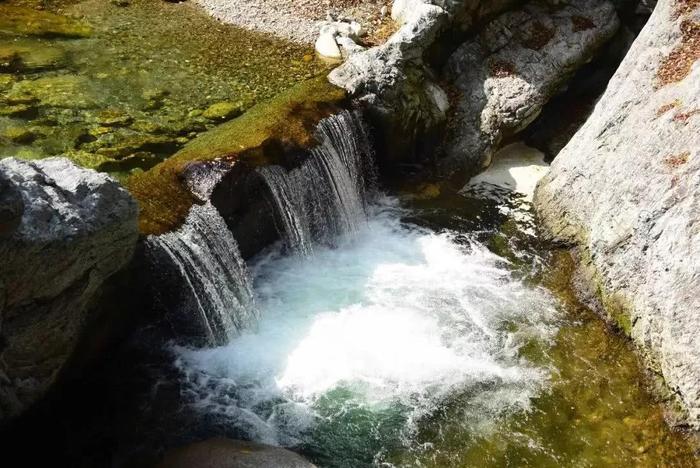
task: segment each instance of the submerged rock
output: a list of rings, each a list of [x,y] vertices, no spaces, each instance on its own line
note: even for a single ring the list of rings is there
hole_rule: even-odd
[[[92,29],[87,23],[65,16],[33,8],[15,6],[4,4],[0,6],[0,32],[11,35],[27,36],[54,37],[81,38],[91,36]]]
[[[160,468],[187,468],[198,467],[203,468],[207,467],[226,468],[314,468],[315,466],[296,453],[282,448],[257,443],[220,438],[214,438],[168,451],[161,463],[156,466]]]
[[[554,241],[578,246],[582,276],[592,295],[600,299],[608,317],[633,339],[642,352],[647,366],[664,379],[671,394],[677,396],[684,413],[681,422],[700,430],[700,248],[700,123],[699,8],[696,3],[662,0],[613,78],[590,118],[556,158],[549,173],[538,186],[534,201],[547,235]]]
[[[43,395],[55,380],[81,338],[83,327],[90,318],[89,308],[106,280],[130,261],[137,239],[137,207],[130,195],[111,178],[93,171],[79,168],[65,158],[51,158],[35,162],[23,161],[11,158],[0,161],[0,332],[3,344],[0,350],[0,420],[17,415]]]
[[[441,169],[446,173],[463,169],[474,171],[489,165],[494,151],[498,149],[504,137],[520,132],[536,118],[548,100],[562,89],[575,70],[591,59],[598,48],[613,36],[619,24],[613,4],[606,0],[584,0],[553,8],[532,1],[522,8],[502,15],[490,23],[475,39],[460,46],[450,58],[446,70],[447,79],[456,87],[459,95],[445,159],[441,163]]]
[[[33,80],[25,80],[16,82],[8,94],[8,101],[19,103],[20,101],[29,102],[35,101],[44,106],[63,108],[83,109],[96,107],[101,100],[93,88],[92,84],[86,77],[75,75],[60,75],[56,76],[47,76]]]

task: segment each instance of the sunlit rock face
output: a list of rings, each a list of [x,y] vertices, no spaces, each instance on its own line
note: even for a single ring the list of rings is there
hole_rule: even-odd
[[[574,72],[592,58],[602,45],[614,35],[619,23],[614,5],[606,0],[585,0],[554,8],[532,1],[522,8],[507,12],[488,24],[474,39],[461,45],[449,59],[445,72],[448,82],[454,84],[458,94],[445,157],[441,162],[441,170],[447,173],[458,170],[474,171],[489,165],[493,154],[500,146],[504,138],[522,131],[537,117],[548,100],[562,89]]]
[[[0,420],[16,415],[46,392],[70,356],[89,318],[88,312],[105,281],[129,262],[137,242],[137,206],[129,194],[115,181],[105,174],[79,168],[65,158],[50,158],[36,162],[7,159],[0,161],[0,329],[3,343],[0,352]]]
[[[536,193],[535,204],[548,234],[553,240],[581,246],[582,269],[593,293],[601,298],[609,317],[631,336],[643,352],[648,367],[663,377],[671,393],[677,396],[686,412],[682,421],[696,428],[700,427],[700,302],[697,294],[700,289],[700,236],[699,223],[700,149],[700,69],[697,65],[699,24],[697,3],[665,0],[660,2],[587,122],[555,159],[550,174],[543,179]]]

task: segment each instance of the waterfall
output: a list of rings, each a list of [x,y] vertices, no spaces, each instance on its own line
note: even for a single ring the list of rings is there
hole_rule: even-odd
[[[225,344],[240,331],[255,323],[257,314],[254,303],[251,282],[246,265],[240,254],[236,241],[218,211],[211,203],[193,206],[184,224],[179,230],[159,236],[150,236],[147,240],[147,247],[163,254],[175,267],[181,279],[192,308],[192,315],[196,317],[206,334],[210,344]]]
[[[361,225],[366,222],[367,187],[372,178],[372,149],[360,116],[356,112],[345,111],[324,119],[318,125],[315,136],[319,143],[300,167],[288,171],[278,166],[265,167],[258,170],[266,182],[286,246],[300,254],[310,254],[314,244],[328,244],[342,236],[357,233]]]

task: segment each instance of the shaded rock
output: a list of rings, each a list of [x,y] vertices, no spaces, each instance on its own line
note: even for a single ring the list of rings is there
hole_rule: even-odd
[[[696,59],[686,60],[690,52],[699,42],[692,35],[700,10],[697,4],[684,11],[685,2],[662,0],[616,73],[589,119],[555,159],[550,172],[538,186],[534,201],[546,235],[554,241],[578,247],[582,282],[601,302],[609,319],[630,336],[642,352],[646,365],[665,380],[666,385],[683,410],[680,422],[700,429],[700,283],[700,108],[700,67]]]
[[[242,113],[242,103],[226,102],[220,102],[211,105],[207,109],[203,111],[202,115],[203,117],[211,120],[222,121],[229,120],[236,117]]]
[[[96,118],[96,122],[101,125],[109,127],[112,126],[126,126],[130,124],[133,120],[133,118],[125,112],[118,109],[105,109],[97,114]]]
[[[316,467],[299,455],[286,449],[250,442],[220,438],[214,438],[168,451],[161,463],[156,466],[160,468],[262,468],[274,467],[279,468],[311,468]]]
[[[113,180],[106,175],[79,168],[65,158],[51,158],[31,163],[11,158],[0,161],[0,216],[3,225],[0,243],[0,258],[3,266],[0,270],[0,332],[4,345],[0,353],[0,420],[17,415],[44,394],[54,381],[79,341],[92,302],[105,280],[128,263],[135,248],[137,237],[137,206],[129,194]],[[24,209],[19,210],[19,198]]]
[[[533,1],[522,8],[502,15],[490,23],[475,39],[460,46],[450,58],[446,67],[446,78],[454,84],[459,94],[445,157],[440,163],[441,171],[448,173],[460,170],[474,171],[489,166],[493,152],[497,150],[504,138],[522,131],[537,117],[547,101],[564,87],[567,81],[575,71],[593,57],[598,48],[613,36],[619,24],[614,6],[606,0],[586,0],[552,8]]]

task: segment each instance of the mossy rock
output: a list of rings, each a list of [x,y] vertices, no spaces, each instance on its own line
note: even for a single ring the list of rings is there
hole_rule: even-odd
[[[85,22],[61,15],[37,9],[0,4],[0,34],[19,36],[82,38],[89,37],[92,33],[92,28]]]
[[[178,227],[184,221],[195,199],[183,182],[183,172],[193,163],[217,160],[242,162],[252,167],[278,162],[285,149],[311,147],[314,143],[313,130],[320,120],[337,111],[347,95],[343,90],[328,83],[325,75],[301,83],[282,93],[269,101],[258,104],[239,117],[200,135],[172,157],[147,172],[136,174],[127,180],[127,186],[140,204],[140,227],[143,234],[162,234]]]

